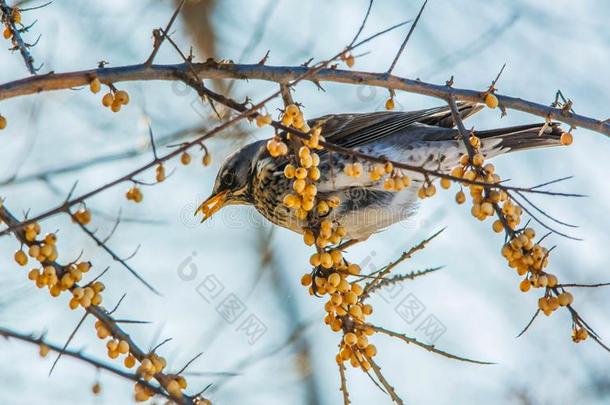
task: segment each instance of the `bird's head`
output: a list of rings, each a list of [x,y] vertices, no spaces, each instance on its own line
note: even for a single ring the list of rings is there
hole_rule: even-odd
[[[202,212],[203,216],[202,221],[209,218],[224,206],[228,205],[249,204],[253,203],[252,197],[250,191],[251,182],[256,166],[257,161],[262,149],[264,150],[264,143],[260,142],[254,142],[233,153],[226,158],[222,165],[216,178],[211,196],[202,203],[195,212],[195,216]]]

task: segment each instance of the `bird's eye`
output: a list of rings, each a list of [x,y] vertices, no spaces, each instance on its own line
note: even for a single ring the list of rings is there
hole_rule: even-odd
[[[235,183],[235,176],[233,172],[231,171],[226,171],[221,178],[221,182],[224,188],[231,188]]]

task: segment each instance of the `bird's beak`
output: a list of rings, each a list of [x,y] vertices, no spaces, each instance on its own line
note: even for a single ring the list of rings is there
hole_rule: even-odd
[[[203,216],[201,223],[206,220],[219,210],[225,205],[229,192],[226,190],[211,196],[200,205],[196,211],[195,216],[202,212]]]

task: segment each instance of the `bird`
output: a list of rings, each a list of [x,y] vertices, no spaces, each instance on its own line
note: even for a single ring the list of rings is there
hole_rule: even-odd
[[[326,219],[344,226],[346,240],[362,241],[400,221],[407,220],[416,212],[418,204],[418,188],[426,179],[421,173],[407,172],[413,184],[399,192],[385,190],[382,180],[371,180],[370,176],[351,177],[344,172],[345,167],[354,161],[353,156],[323,150],[319,152],[320,177],[317,182],[317,199],[329,200],[338,197],[339,205],[323,215],[313,212],[304,220],[297,217],[294,209],[287,208],[283,203],[284,197],[292,192],[292,181],[284,176],[284,169],[290,160],[290,155],[272,157],[266,147],[268,140],[264,139],[247,144],[227,157],[222,164],[215,180],[211,196],[200,205],[195,214],[203,214],[204,221],[223,207],[229,205],[252,205],[264,217],[274,224],[301,234]],[[460,157],[467,152],[448,105],[414,111],[390,111],[331,114],[309,120],[308,126],[320,125],[325,141],[372,156],[446,173],[459,164]],[[556,121],[476,131],[481,143],[479,151],[487,159],[510,152],[560,145],[561,127]],[[461,119],[466,119],[483,109],[483,104],[462,102],[456,105]],[[369,163],[362,160],[365,169]]]

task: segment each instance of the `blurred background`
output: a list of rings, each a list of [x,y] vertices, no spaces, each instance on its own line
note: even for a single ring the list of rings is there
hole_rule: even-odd
[[[270,227],[251,207],[226,208],[202,226],[191,214],[210,191],[222,158],[242,144],[270,136],[272,131],[245,124],[207,142],[214,163],[205,169],[198,156],[187,168],[173,160],[165,167],[174,174],[161,185],[143,188],[144,202],[135,205],[124,198],[127,185],[118,186],[88,201],[93,213],[92,227],[101,238],[110,233],[120,209],[123,220],[108,243],[121,257],[139,251],[128,263],[163,294],[155,296],[82,233],[64,214],[43,222],[44,231],[58,231],[59,262],[75,259],[80,253],[94,263],[93,276],[112,266],[102,279],[106,284],[105,305],[111,308],[125,292],[126,297],[115,316],[152,322],[146,325],[125,325],[134,340],[146,349],[171,336],[160,352],[175,371],[200,351],[204,353],[186,372],[191,393],[212,384],[205,394],[216,404],[335,404],[341,401],[335,355],[339,338],[322,323],[323,300],[310,297],[297,281],[307,270],[310,251],[296,234]],[[379,335],[372,339],[379,349],[378,364],[406,403],[601,404],[610,403],[610,354],[589,340],[576,346],[570,339],[570,318],[565,310],[537,320],[523,337],[515,338],[534,313],[538,293],[520,293],[519,279],[498,254],[504,238],[470,216],[468,207],[455,205],[452,192],[442,192],[421,205],[418,215],[350,249],[348,258],[372,269],[385,265],[417,242],[446,226],[447,230],[426,249],[397,270],[403,272],[443,265],[441,270],[374,298],[373,322],[436,345],[439,349],[498,364],[483,366],[457,362]],[[485,89],[505,62],[498,92],[546,104],[551,103],[558,88],[573,101],[576,112],[603,119],[610,116],[610,32],[607,28],[610,6],[607,1],[481,1],[432,0],[393,73],[442,84],[453,74],[456,87]],[[77,194],[85,193],[150,161],[148,122],[161,150],[217,123],[208,107],[181,84],[168,82],[118,83],[118,87],[129,92],[132,102],[118,114],[110,113],[86,88],[15,98],[0,103],[0,111],[10,122],[0,136],[0,194],[14,214],[37,214],[62,202],[75,180]],[[298,65],[313,57],[322,61],[346,47],[359,27],[369,1],[189,0],[174,28],[174,39],[186,52],[191,45],[198,62],[210,57],[256,64],[270,49],[269,65]],[[574,179],[557,185],[554,190],[587,194],[587,198],[536,197],[532,199],[551,214],[580,227],[569,231],[585,241],[550,236],[546,245],[557,245],[551,256],[551,270],[564,282],[608,282],[609,210],[607,138],[585,130],[576,130],[574,146],[505,156],[493,161],[500,175],[523,187],[573,174]],[[147,0],[91,2],[57,0],[45,8],[23,14],[24,23],[38,22],[25,37],[31,42],[43,35],[32,53],[42,73],[89,69],[104,59],[111,67],[140,63],[151,53],[151,29],[165,26],[175,7],[172,1]],[[131,402],[133,384],[64,357],[49,377],[53,355],[41,360],[34,345],[4,340],[0,341],[0,403],[111,404]],[[19,244],[9,236],[0,240],[0,325],[22,332],[45,333],[49,341],[63,345],[83,313],[69,310],[66,296],[52,301],[46,292],[35,289],[11,259]],[[389,93],[378,88],[324,84],[325,93],[304,82],[294,92],[308,118],[332,112],[361,112],[381,110]],[[610,289],[575,289],[575,307],[602,337],[610,338]],[[403,27],[361,47],[354,70],[386,71],[409,27]],[[421,1],[376,1],[363,35],[369,35],[416,15]],[[364,374],[348,369],[348,386],[354,404],[391,402]],[[213,83],[214,87],[239,99],[259,100],[278,89],[272,82]],[[69,345],[113,365],[89,318]],[[535,117],[511,111],[501,119],[499,111],[485,110],[469,123],[479,129],[540,121]],[[0,83],[29,76],[21,58],[4,43],[0,55]],[[398,92],[397,109],[409,110],[442,104],[439,100]],[[227,321],[217,310],[226,299],[236,299],[243,305],[239,319]],[[414,298],[422,309],[416,319],[401,317],[396,308]],[[180,58],[169,44],[164,44],[155,63],[180,63]],[[260,332],[248,335],[242,326],[246,320],[257,320]],[[205,292],[210,280],[223,289],[214,298]],[[90,394],[95,380],[103,385],[100,396]],[[53,170],[74,165],[79,169],[57,174]],[[423,321],[435,323],[437,332],[430,334]],[[268,106],[271,112],[281,105],[277,99]],[[154,171],[139,179],[152,182]],[[21,8],[42,3],[23,1]]]

